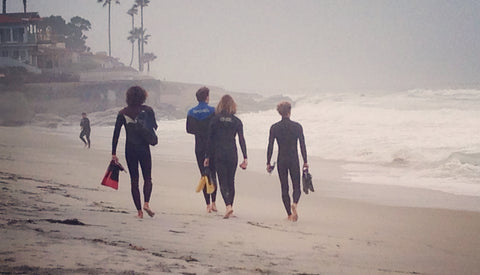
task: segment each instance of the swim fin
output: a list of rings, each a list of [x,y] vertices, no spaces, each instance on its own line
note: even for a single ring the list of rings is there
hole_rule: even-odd
[[[204,189],[205,186],[207,181],[206,176],[202,176],[200,179],[200,180],[196,189],[196,191],[197,193]]]
[[[309,172],[307,168],[303,170],[302,179],[303,190],[307,195],[310,191],[314,192],[314,190],[312,180],[312,176]]]

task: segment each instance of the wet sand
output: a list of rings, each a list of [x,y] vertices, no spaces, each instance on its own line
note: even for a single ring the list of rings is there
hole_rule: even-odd
[[[62,131],[25,127],[0,127],[0,269],[1,273],[52,274],[210,274],[214,273],[229,274],[480,274],[480,210],[478,199],[422,190],[348,183],[344,178],[341,164],[331,161],[311,160],[316,192],[301,197],[298,223],[287,222],[280,196],[280,188],[276,174],[269,175],[257,166],[264,163],[260,152],[250,154],[250,167],[245,171],[237,170],[235,208],[236,217],[226,220],[222,219],[225,208],[220,193],[217,202],[219,213],[206,214],[203,195],[194,192],[199,176],[192,154],[192,161],[171,160],[161,155],[162,141],[154,148],[152,209],[157,213],[154,218],[137,219],[130,193],[128,174],[120,174],[120,187],[118,191],[99,185],[110,158],[110,145],[107,140],[92,145],[92,150],[84,149],[76,134],[69,135]],[[118,149],[121,162],[125,164],[122,142]]]

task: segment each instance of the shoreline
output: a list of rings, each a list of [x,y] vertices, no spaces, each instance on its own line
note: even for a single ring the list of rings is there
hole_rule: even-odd
[[[70,137],[52,132],[36,131],[25,127],[0,130],[0,189],[0,232],[2,239],[0,246],[0,269],[9,272],[65,274],[118,273],[141,274],[169,273],[178,274],[205,274],[210,273],[233,274],[440,274],[476,274],[480,269],[480,240],[476,236],[480,230],[480,212],[434,208],[391,206],[341,197],[375,195],[382,195],[375,186],[355,185],[343,181],[340,163],[310,158],[310,164],[315,166],[314,182],[315,192],[301,197],[298,223],[287,222],[280,194],[280,188],[276,174],[269,175],[258,168],[237,171],[234,211],[237,218],[222,220],[225,207],[219,193],[217,203],[219,213],[207,214],[202,194],[194,192],[199,176],[195,162],[162,159],[161,154],[154,154],[152,208],[156,213],[154,218],[137,219],[130,193],[128,174],[121,173],[119,191],[99,186],[110,157],[107,142],[97,138],[90,150],[84,149],[76,134]],[[253,162],[263,162],[263,158],[255,157],[262,152],[249,151]],[[124,164],[123,152],[119,151],[120,161]],[[388,186],[384,193],[394,193]]]

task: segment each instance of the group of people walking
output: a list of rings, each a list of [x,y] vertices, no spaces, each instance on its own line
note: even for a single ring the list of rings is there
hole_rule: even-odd
[[[210,93],[208,87],[202,87],[196,93],[198,105],[188,111],[186,123],[186,132],[195,135],[195,153],[199,171],[202,176],[208,173],[216,185],[218,178],[218,185],[226,207],[224,218],[227,219],[233,216],[233,207],[235,195],[235,175],[238,163],[238,155],[236,141],[237,136],[243,158],[239,168],[246,169],[248,165],[247,151],[242,122],[236,115],[237,106],[233,98],[229,95],[224,95],[220,100],[216,108],[209,105]],[[148,93],[141,87],[135,86],[128,89],[126,95],[127,106],[119,112],[116,120],[112,142],[112,160],[117,162],[116,149],[122,125],[126,130],[126,136],[125,153],[131,181],[131,192],[139,218],[143,218],[143,211],[153,217],[155,213],[149,208],[149,202],[152,189],[151,170],[152,164],[149,144],[140,138],[133,128],[133,121],[141,111],[146,111],[156,122],[154,113],[151,107],[144,105]],[[290,120],[291,104],[287,102],[282,102],[277,105],[277,110],[282,117],[281,121],[271,126],[268,142],[266,170],[270,173],[273,169],[271,161],[275,139],[278,145],[277,167],[282,193],[282,198],[289,221],[298,221],[297,205],[300,197],[300,167],[297,148],[299,142],[303,161],[303,168],[308,169],[306,146],[302,126],[298,123]],[[208,213],[217,212],[216,200],[217,190],[209,195],[205,186],[203,193]],[[144,181],[143,191],[144,199],[143,209],[141,203],[139,187],[139,164],[140,164]],[[288,175],[290,175],[293,189],[293,204],[290,198],[289,190]]]

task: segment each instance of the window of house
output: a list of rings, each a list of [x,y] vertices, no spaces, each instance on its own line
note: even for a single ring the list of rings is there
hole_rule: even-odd
[[[2,50],[2,57],[8,57],[9,55],[9,51],[7,50]]]
[[[27,54],[26,50],[21,50],[19,51],[20,57],[20,58],[23,62],[24,61],[27,59]]]
[[[19,50],[14,50],[13,53],[13,57],[14,59],[18,59],[19,57]]]
[[[13,31],[13,41],[16,42],[24,42],[24,35],[25,29],[23,28],[14,28]]]
[[[8,28],[0,28],[0,43],[10,42],[11,40],[11,30]]]

